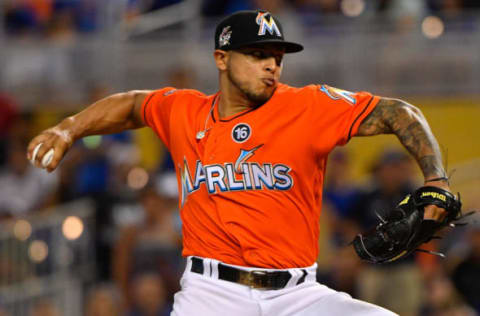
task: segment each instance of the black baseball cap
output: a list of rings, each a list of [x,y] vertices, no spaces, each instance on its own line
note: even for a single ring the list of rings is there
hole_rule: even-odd
[[[293,53],[303,50],[303,46],[297,43],[285,41],[282,27],[279,21],[267,11],[259,10],[249,10],[247,11],[240,11],[230,15],[225,18],[217,25],[215,33],[215,49],[228,50],[237,49],[242,47],[256,44],[273,43],[285,48],[285,53]]]

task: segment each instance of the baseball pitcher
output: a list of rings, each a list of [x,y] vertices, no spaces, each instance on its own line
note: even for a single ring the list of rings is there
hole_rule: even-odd
[[[352,243],[360,258],[376,263],[389,262],[407,255],[429,239],[439,229],[457,219],[460,213],[460,201],[450,191],[438,144],[420,110],[404,101],[376,96],[366,92],[350,92],[319,83],[297,88],[280,83],[284,54],[301,51],[303,46],[286,40],[280,22],[267,11],[241,11],[227,17],[216,27],[214,59],[219,75],[219,91],[213,95],[207,95],[195,90],[178,90],[170,86],[154,91],[133,91],[112,95],[91,105],[83,111],[66,119],[34,138],[28,148],[28,157],[37,166],[53,171],[76,140],[88,135],[113,133],[145,126],[152,128],[169,150],[176,167],[180,197],[179,202],[183,228],[183,256],[187,257],[187,265],[181,281],[181,289],[175,296],[173,316],[207,315],[258,316],[316,315],[395,315],[388,310],[353,298],[316,282],[316,264],[323,183],[328,154],[337,146],[347,144],[352,137],[393,133],[417,161],[425,177],[425,186],[405,199],[374,231],[358,235]]]

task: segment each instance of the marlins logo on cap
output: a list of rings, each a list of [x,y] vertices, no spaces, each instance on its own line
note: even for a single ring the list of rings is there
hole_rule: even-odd
[[[261,35],[265,35],[267,30],[272,35],[277,35],[278,37],[282,37],[281,33],[274,19],[269,12],[258,12],[258,14],[256,18],[256,23],[260,26],[259,28],[258,35],[263,36]]]
[[[240,11],[226,17],[217,26],[215,32],[215,49],[228,50],[233,50],[252,45],[267,44],[285,48],[285,53],[292,53],[301,51],[303,46],[293,42],[286,41],[284,38],[284,31],[279,20],[274,17],[271,13],[261,10],[250,10],[246,11]]]

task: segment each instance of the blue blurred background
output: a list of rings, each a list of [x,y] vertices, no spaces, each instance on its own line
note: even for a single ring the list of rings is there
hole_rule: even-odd
[[[58,169],[51,174],[31,166],[25,158],[27,142],[39,132],[93,102],[115,92],[137,89],[154,89],[169,85],[215,93],[217,88],[217,71],[212,60],[214,28],[220,19],[236,10],[262,8],[274,13],[282,23],[286,38],[304,44],[305,51],[285,57],[283,82],[296,86],[320,82],[351,91],[366,90],[378,95],[405,99],[422,109],[441,145],[451,178],[451,189],[462,192],[465,210],[480,208],[480,133],[478,127],[480,113],[480,1],[469,0],[87,0],[1,0],[0,5],[0,316],[114,315],[151,316],[168,315],[184,264],[181,254],[181,222],[178,214],[176,177],[168,152],[150,130],[145,129],[113,135],[88,137],[76,143]],[[322,213],[318,281],[331,287],[405,315],[478,315],[480,311],[480,224],[475,216],[469,219],[470,224],[426,245],[427,249],[446,252],[447,260],[422,254],[391,265],[377,267],[360,262],[345,247],[355,234],[375,223],[374,211],[391,208],[408,192],[423,182],[418,168],[392,135],[365,139],[353,139],[350,144],[333,152],[329,160]]]

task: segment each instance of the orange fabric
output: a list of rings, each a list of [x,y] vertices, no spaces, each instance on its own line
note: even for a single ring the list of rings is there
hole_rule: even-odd
[[[356,133],[361,122],[374,108],[380,98],[365,92],[351,93],[326,86],[312,85],[301,88],[294,88],[281,83],[269,101],[259,108],[219,120],[217,100],[219,94],[208,96],[193,90],[177,90],[166,88],[153,92],[146,98],[142,108],[145,123],[153,129],[169,149],[177,169],[180,196],[180,209],[183,226],[184,256],[192,255],[217,259],[226,263],[254,267],[279,268],[307,267],[314,263],[318,254],[319,221],[324,173],[328,154],[335,146],[344,144]],[[206,129],[205,138],[196,139],[197,133]]]

